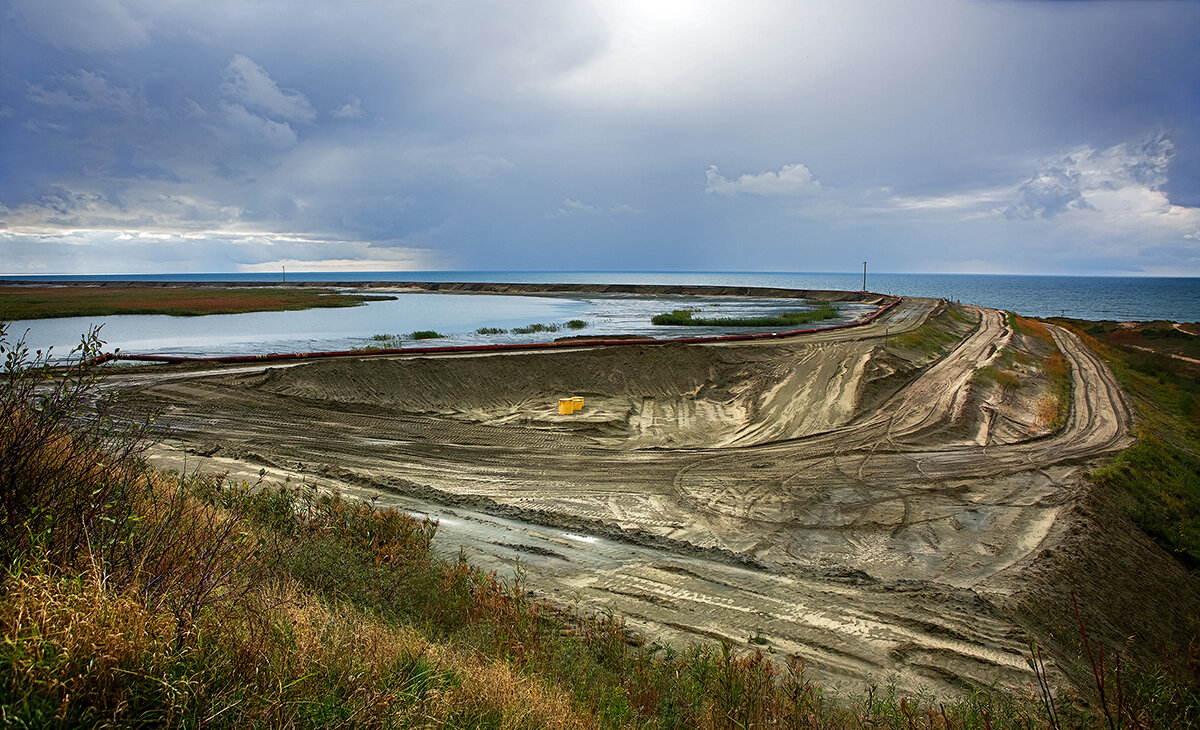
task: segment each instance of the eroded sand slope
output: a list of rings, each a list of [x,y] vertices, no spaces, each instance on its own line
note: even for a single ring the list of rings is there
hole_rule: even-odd
[[[476,562],[504,569],[520,558],[534,587],[560,600],[613,608],[650,637],[668,642],[719,636],[743,645],[754,634],[780,653],[800,652],[815,675],[837,685],[895,678],[901,686],[945,691],[963,686],[1021,685],[1031,681],[1023,656],[1032,631],[1029,590],[1054,591],[1047,574],[1027,584],[1025,577],[1045,568],[1036,557],[1064,540],[1087,491],[1081,476],[1087,463],[1129,443],[1130,412],[1105,365],[1068,333],[1052,331],[1072,367],[1075,390],[1065,425],[1054,431],[1030,415],[1030,405],[1047,386],[1032,373],[1017,394],[984,387],[971,376],[1006,348],[1023,348],[1000,312],[907,299],[883,318],[861,329],[749,344],[638,346],[523,354],[326,361],[276,369],[250,368],[131,376],[137,396],[160,407],[176,438],[157,452],[162,464],[203,462],[242,475],[266,466],[274,476],[312,481],[441,518],[440,539],[453,548],[464,544]],[[926,350],[896,336],[933,328],[952,341],[940,350]],[[583,394],[589,406],[573,416],[557,415],[558,396]]]

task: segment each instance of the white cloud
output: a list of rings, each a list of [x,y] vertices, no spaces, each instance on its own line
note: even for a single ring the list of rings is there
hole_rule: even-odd
[[[21,124],[23,129],[35,133],[51,132],[52,133],[59,133],[67,131],[66,125],[50,121],[34,119],[29,119]]]
[[[145,44],[149,39],[146,26],[132,18],[126,9],[116,0],[89,0],[85,2],[70,0],[16,0],[11,6],[22,22],[36,37],[57,48],[82,52],[111,51]]]
[[[768,171],[756,174],[743,174],[734,181],[722,176],[717,165],[711,165],[706,172],[706,192],[732,196],[741,193],[764,196],[792,196],[810,194],[821,190],[821,185],[813,176],[810,170],[802,162],[785,165],[777,172]]]
[[[35,201],[9,209],[0,205],[0,230],[32,236],[59,235],[65,230],[90,229],[118,229],[132,231],[145,228],[183,231],[233,223],[240,215],[240,210],[219,204],[195,195],[178,192],[170,193],[153,190],[128,190],[114,201],[106,194],[90,189],[71,189],[61,185],[49,189]]]
[[[295,146],[299,142],[296,133],[286,122],[279,122],[255,115],[239,104],[221,102],[220,106],[225,124],[222,135],[226,141],[235,144],[263,145],[279,149],[287,149]]]
[[[556,218],[577,215],[598,215],[606,213],[612,216],[625,216],[643,214],[642,210],[626,203],[615,203],[606,208],[571,198],[566,198],[550,218]]]
[[[1028,220],[1039,218],[1052,219],[1060,213],[1070,210],[1078,210],[1091,207],[1084,198],[1081,187],[1081,176],[1078,170],[1070,167],[1055,167],[1045,167],[1018,187],[1017,200],[1003,210],[1007,218]]]
[[[1036,172],[1018,187],[1015,200],[997,212],[1011,219],[1066,219],[1065,223],[1085,226],[1104,232],[1125,230],[1148,232],[1155,228],[1161,233],[1176,233],[1182,236],[1200,230],[1200,209],[1172,204],[1164,190],[1174,146],[1164,134],[1158,133],[1133,143],[1123,143],[1102,150],[1084,145],[1054,159],[1044,161]]]
[[[251,59],[239,54],[234,56],[225,70],[225,82],[220,86],[223,93],[241,104],[257,108],[269,116],[293,122],[310,123],[316,118],[316,111],[305,95],[295,90],[281,89],[265,70]]]
[[[1080,229],[1098,237],[1115,233],[1140,239],[1144,236],[1187,236],[1200,230],[1200,209],[1171,204],[1164,190],[1174,145],[1163,134],[1155,134],[1133,143],[1124,143],[1101,149],[1086,145],[1039,162],[1033,172],[1022,181],[1009,185],[923,196],[898,194],[890,187],[872,188],[860,200],[849,203],[847,210],[880,215],[899,213],[923,216],[926,221],[942,216],[948,221],[979,219],[1043,222],[1065,229]]]
[[[591,215],[600,213],[600,209],[594,205],[588,204],[572,198],[565,198],[553,217],[560,217],[578,214],[586,214]]]
[[[115,85],[99,74],[81,69],[74,74],[57,77],[60,88],[50,89],[32,84],[28,87],[30,100],[43,106],[90,112],[106,111],[132,117],[153,117],[162,115],[162,111],[152,107],[134,90]]]
[[[333,111],[332,115],[337,118],[357,119],[364,116],[361,99],[356,96],[351,96],[347,102]]]
[[[657,109],[681,103],[700,103],[744,91],[749,86],[767,86],[768,74],[757,74],[779,62],[779,53],[801,45],[811,52],[827,31],[788,11],[789,4],[762,2],[724,2],[709,0],[599,0],[590,4],[607,41],[580,65],[567,69],[549,85],[556,92],[589,104],[631,105]]]
[[[306,271],[327,272],[411,271],[430,271],[440,269],[443,263],[434,253],[423,249],[393,249],[394,256],[387,258],[330,258],[280,259],[266,262],[240,265],[236,269],[242,273],[278,272],[283,266],[290,272],[302,272]],[[354,252],[342,250],[346,245],[324,244],[342,254]]]
[[[186,116],[190,118],[202,118],[207,116],[207,113],[199,103],[190,98],[185,98],[183,103]]]
[[[971,216],[972,211],[977,215],[985,214],[991,211],[997,203],[1011,200],[1012,188],[980,190],[956,194],[948,194],[936,196],[908,196],[898,195],[891,198],[889,202],[890,207],[895,210],[912,211],[946,212],[957,211]]]
[[[217,228],[186,233],[152,230],[131,231],[118,228],[93,228],[85,229],[50,229],[43,231],[0,231],[0,274],[78,273],[95,274],[125,274],[157,271],[205,271],[279,272],[281,265],[292,271],[436,270],[447,267],[445,259],[436,251],[416,246],[393,246],[381,251],[367,242],[315,235],[309,236],[268,231],[242,231]]]

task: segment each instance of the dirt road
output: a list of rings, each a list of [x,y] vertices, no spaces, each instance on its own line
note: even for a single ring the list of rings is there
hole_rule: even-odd
[[[1057,432],[994,424],[1028,424],[1024,401],[981,395],[972,377],[1015,341],[1002,313],[926,300],[907,300],[870,326],[783,342],[696,346],[628,347],[466,357],[340,360],[285,367],[132,374],[121,384],[136,400],[157,406],[173,437],[154,453],[161,466],[218,468],[254,480],[262,466],[273,476],[336,488],[441,520],[438,541],[451,554],[463,546],[476,563],[508,573],[519,559],[533,588],[559,601],[615,611],[651,639],[677,643],[713,637],[804,656],[813,675],[837,687],[895,680],[900,687],[945,692],[965,687],[1028,685],[1027,628],[1008,606],[1033,555],[1054,540],[1066,509],[1081,495],[1084,465],[1129,443],[1130,412],[1110,371],[1071,334],[1051,328],[1071,367],[1074,386],[1069,418]],[[936,324],[955,339],[940,358],[906,352],[897,335],[917,336]],[[577,394],[588,399],[584,412],[559,416],[557,397]]]

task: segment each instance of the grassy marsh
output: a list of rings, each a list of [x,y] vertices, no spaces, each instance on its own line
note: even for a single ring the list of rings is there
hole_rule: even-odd
[[[677,309],[669,313],[658,314],[652,317],[651,321],[653,325],[674,326],[728,327],[792,327],[833,318],[839,315],[837,311],[829,302],[823,302],[818,307],[808,310],[784,312],[776,315],[756,317],[728,317],[706,318],[693,316],[698,310],[694,308]]]
[[[516,334],[550,333],[559,332],[562,327],[558,324],[533,323],[523,327],[514,327],[511,331]]]
[[[143,286],[101,287],[75,285],[54,286],[0,286],[0,319],[14,320],[130,314],[159,314],[177,316],[192,316],[270,311],[290,311],[317,308],[332,308],[358,306],[370,301],[394,300],[398,297],[388,295],[351,294],[312,288],[266,287],[239,287],[229,288],[200,286],[178,287]]]

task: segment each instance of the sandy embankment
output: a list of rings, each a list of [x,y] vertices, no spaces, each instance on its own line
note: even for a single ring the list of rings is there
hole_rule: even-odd
[[[138,374],[134,396],[160,406],[177,439],[157,451],[161,464],[210,464],[249,475],[265,465],[273,474],[381,498],[381,502],[441,517],[440,541],[451,549],[464,544],[476,562],[507,570],[519,558],[533,586],[558,600],[612,608],[650,638],[671,642],[718,636],[746,646],[750,636],[765,638],[777,653],[801,653],[813,674],[837,685],[896,679],[901,686],[944,692],[966,686],[1020,686],[1032,681],[1022,655],[1061,599],[1072,558],[1095,566],[1113,549],[1175,600],[1137,617],[1138,630],[1166,639],[1197,598],[1172,580],[1152,546],[1120,538],[1122,527],[1095,521],[1096,507],[1082,478],[1087,463],[1129,443],[1129,413],[1109,371],[1071,336],[1054,331],[1075,372],[1075,397],[1068,424],[1053,434],[1031,416],[1031,404],[1046,388],[1035,372],[1015,395],[980,386],[971,376],[1004,348],[1029,348],[994,310],[958,309],[930,300],[907,300],[872,325],[781,342],[648,346],[471,356],[334,360],[275,369],[259,367],[175,375]],[[895,337],[930,320],[955,343],[937,359]],[[1098,608],[1097,630],[1117,637],[1135,621]],[[589,407],[574,416],[557,415],[558,396],[584,394]]]

